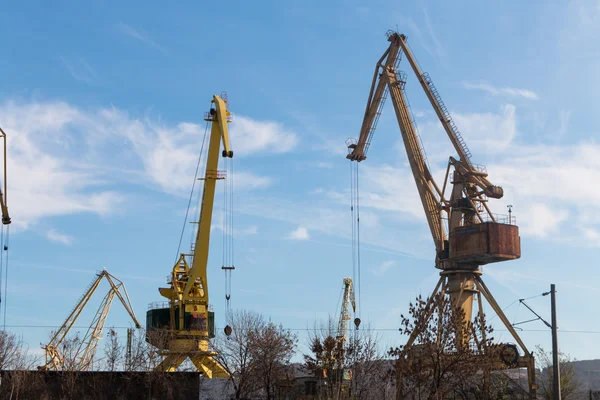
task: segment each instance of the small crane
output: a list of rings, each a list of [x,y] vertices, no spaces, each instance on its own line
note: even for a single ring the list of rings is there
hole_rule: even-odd
[[[352,308],[353,312],[356,312],[356,305],[352,279],[348,277],[343,279],[344,290],[343,292],[340,313],[336,338],[338,349],[345,349],[348,338],[348,324],[351,319],[350,312],[350,305]],[[344,362],[344,357],[339,357],[337,366],[339,369],[343,368]],[[360,323],[360,319],[356,318],[354,322],[357,330]]]
[[[88,371],[91,367],[98,341],[102,336],[102,331],[114,297],[117,296],[132,319],[136,328],[140,329],[142,325],[138,322],[123,282],[118,279],[104,269],[97,273],[95,277],[60,328],[54,334],[48,344],[42,347],[45,352],[45,365],[37,369],[58,371],[63,370]],[[74,352],[74,356],[67,359],[61,352],[61,346],[73,326],[103,279],[106,279],[110,286],[109,290],[103,299],[85,335]]]
[[[343,291],[336,337],[335,368],[333,376],[339,383],[340,395],[348,393],[348,383],[352,378],[351,370],[345,368],[348,338],[349,322],[351,320],[350,311],[350,307],[352,307],[352,312],[356,313],[356,303],[352,278],[347,277],[343,279],[344,290]],[[355,318],[354,323],[357,330],[361,322],[359,318]]]
[[[199,371],[209,378],[228,378],[229,374],[215,359],[217,353],[209,349],[209,339],[214,337],[214,312],[209,309],[209,298],[207,268],[210,239],[210,233],[215,193],[216,181],[225,179],[225,173],[218,170],[220,141],[223,145],[222,157],[233,158],[233,152],[230,148],[228,125],[232,118],[228,108],[225,96],[214,95],[212,101],[213,106],[205,116],[205,120],[212,123],[207,156],[202,197],[196,237],[192,254],[181,254],[168,279],[169,288],[159,288],[160,295],[168,299],[168,307],[151,305],[151,309],[147,313],[148,341],[160,350],[165,357],[156,369],[160,371],[171,372],[176,370],[182,362],[189,358]],[[231,333],[231,329],[228,325],[224,331]],[[159,333],[166,333],[166,338]]]
[[[407,43],[406,36],[394,31],[388,31],[387,36],[390,44],[377,63],[358,140],[348,139],[348,159],[359,162],[364,161],[387,96],[391,97],[410,166],[433,239],[436,251],[435,267],[441,270],[440,278],[426,307],[430,317],[435,307],[432,303],[436,293],[449,294],[453,307],[462,307],[466,322],[471,323],[473,301],[476,294],[481,317],[483,315],[481,299],[482,294],[524,352],[512,366],[528,369],[530,399],[534,399],[536,390],[534,358],[506,317],[482,279],[481,265],[520,258],[520,239],[517,225],[512,223],[512,215],[503,220],[489,210],[488,199],[499,199],[503,197],[503,189],[489,182],[486,168],[470,162],[471,153],[433,83],[428,73],[422,72]],[[457,153],[458,158],[450,157],[441,189],[434,179],[423,149],[405,93],[406,74],[398,70],[403,55],[405,56]],[[403,355],[409,350],[420,331],[416,329],[403,348]],[[513,349],[514,345],[506,344],[506,351]],[[450,194],[446,194],[448,182],[451,186]]]

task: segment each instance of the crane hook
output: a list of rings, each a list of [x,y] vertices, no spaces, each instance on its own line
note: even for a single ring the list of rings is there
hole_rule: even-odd
[[[224,333],[229,337],[231,335],[232,331],[232,327],[230,325],[226,325],[226,327],[224,329]]]

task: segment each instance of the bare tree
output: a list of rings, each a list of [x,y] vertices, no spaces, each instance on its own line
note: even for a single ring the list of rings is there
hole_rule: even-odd
[[[0,370],[17,370],[30,369],[33,365],[34,361],[32,357],[30,357],[23,341],[13,333],[3,330],[0,333]]]
[[[36,364],[40,362],[39,358],[34,357],[30,355],[28,349],[21,338],[13,333],[4,330],[0,332],[0,370],[9,375],[8,383],[4,383],[4,388],[0,393],[7,394],[9,399],[19,399],[19,396],[33,393],[40,388],[41,381],[38,376],[30,374],[30,370],[34,369]],[[10,391],[7,393],[3,390]]]
[[[359,400],[366,400],[388,398],[393,391],[393,365],[390,361],[385,359],[384,355],[379,351],[379,337],[367,325],[359,330],[354,331],[348,340],[345,352],[344,365],[351,373],[350,385],[352,398]]]
[[[464,321],[464,311],[459,307],[453,307],[449,297],[437,294],[430,305],[433,309],[427,308],[427,302],[419,296],[414,304],[410,303],[409,316],[401,316],[401,333],[409,336],[415,333],[416,339],[412,347],[406,349],[402,346],[390,350],[389,355],[396,357],[397,398],[416,398],[441,399],[455,394],[466,386],[474,385],[474,389],[470,396],[477,398],[487,398],[490,393],[489,383],[491,371],[501,368],[500,357],[502,346],[494,344],[492,335],[493,329],[486,324],[484,315],[478,314],[473,323]],[[485,382],[477,386],[476,382]]]
[[[288,386],[293,377],[291,373],[290,365],[291,359],[295,353],[298,337],[287,330],[270,322],[258,327],[257,330],[249,332],[249,351],[253,361],[255,374],[262,381],[262,389],[267,400],[273,400],[277,389],[283,386]]]
[[[379,350],[378,345],[379,338],[367,327],[353,332],[347,339],[345,343],[336,337],[335,322],[331,317],[326,324],[315,322],[315,328],[309,336],[309,346],[311,353],[304,356],[304,365],[320,382],[319,389],[320,395],[330,398],[339,399],[350,397],[357,400],[377,399],[386,398],[393,390],[391,370],[392,365]]]
[[[118,370],[123,360],[124,355],[126,351],[119,341],[118,333],[112,328],[108,330],[106,335],[107,339],[105,343],[104,350],[104,370],[112,372]]]
[[[561,396],[562,400],[570,400],[579,398],[581,394],[580,384],[576,376],[576,372],[573,363],[575,360],[563,352],[559,352]],[[553,400],[553,365],[552,354],[546,351],[541,346],[536,346],[538,357],[538,361],[541,372],[539,382],[540,394],[543,399]]]
[[[339,361],[343,355],[343,349],[336,338],[335,323],[331,316],[326,323],[319,322],[315,322],[313,331],[308,334],[308,347],[310,350],[310,354],[303,354],[305,368],[319,380],[319,393],[329,398],[334,398],[335,395],[341,391],[341,379],[343,375],[340,371]]]
[[[212,347],[218,352],[217,360],[225,369],[230,375],[230,382],[233,387],[235,399],[242,399],[251,397],[258,392],[260,386],[260,382],[255,375],[256,371],[256,365],[250,343],[250,338],[265,325],[264,318],[259,314],[251,311],[243,310],[236,310],[229,314],[227,318],[227,322],[232,328],[231,335],[227,337],[223,334],[219,334],[211,343]]]

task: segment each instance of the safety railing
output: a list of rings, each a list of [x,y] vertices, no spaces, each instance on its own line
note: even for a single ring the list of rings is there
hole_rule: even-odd
[[[149,304],[148,306],[148,310],[159,309],[169,308],[169,302],[165,301],[161,301],[159,302],[154,302]]]
[[[483,213],[485,214],[481,214],[482,221],[483,223],[488,222],[495,222],[503,224],[516,225],[516,216],[512,215],[500,214],[492,213],[491,215],[487,213]]]
[[[225,179],[226,177],[226,171],[222,170],[207,170],[206,172],[205,179]]]
[[[204,120],[207,121],[215,121],[217,120],[215,111],[211,112],[210,111],[204,113]],[[231,122],[233,121],[233,117],[232,115],[228,115],[226,118],[227,122]]]

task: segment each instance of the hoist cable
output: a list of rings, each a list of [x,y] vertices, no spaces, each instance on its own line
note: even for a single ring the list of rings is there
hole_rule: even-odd
[[[222,223],[222,265],[223,267],[227,266],[226,258],[227,240],[227,187],[228,186],[224,185],[223,190],[223,200]],[[226,170],[226,165],[225,168]]]
[[[358,311],[359,317],[362,310],[361,303],[361,268],[360,245],[360,205],[359,198],[360,194],[359,189],[359,165],[357,161],[356,166],[356,199],[357,229],[357,256],[358,278]]]
[[[351,200],[351,211],[352,233],[352,244],[351,248],[352,254],[352,276],[353,282],[356,282],[356,261],[355,254],[356,256],[355,247],[355,221],[354,217],[355,213],[354,208],[354,167],[352,163],[350,163],[350,174],[351,190],[351,194],[350,198]]]
[[[3,290],[4,272],[4,257],[3,252],[2,254],[0,249],[0,313],[2,312],[2,308],[1,308],[5,302],[5,300],[3,297],[4,293],[5,294]],[[4,245],[4,226],[1,227],[0,236],[0,245]]]
[[[192,187],[189,198],[188,204],[186,210],[184,221],[179,241],[178,248],[175,259],[174,263],[177,263],[180,254],[181,246],[185,229],[187,222],[189,212],[197,179],[201,160],[209,125],[209,120],[206,123],[204,135],[198,159]]]
[[[232,233],[231,240],[231,266],[234,266],[234,243],[233,232],[234,228],[233,221],[233,212],[234,204],[233,200],[234,190],[234,171],[233,158],[230,158],[230,168],[231,172],[230,183],[230,198],[231,232]]]
[[[6,258],[4,266],[5,275],[4,282],[4,307],[3,324],[3,328],[5,331],[6,325],[7,300],[7,293],[8,271],[8,264],[9,258],[8,258],[10,226],[6,226],[6,241],[4,242],[2,250],[6,253]]]

